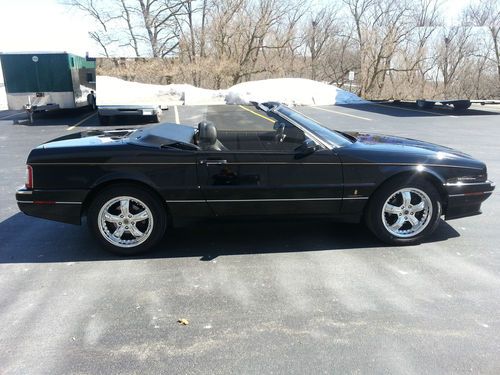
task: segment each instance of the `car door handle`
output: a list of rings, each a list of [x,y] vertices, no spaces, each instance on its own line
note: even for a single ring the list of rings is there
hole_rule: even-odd
[[[202,160],[201,159],[200,164],[213,165],[222,165],[227,164],[227,160]]]

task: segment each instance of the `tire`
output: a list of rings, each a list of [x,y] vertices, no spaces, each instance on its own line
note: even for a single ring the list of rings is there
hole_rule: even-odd
[[[146,189],[130,184],[121,184],[111,186],[99,192],[91,203],[87,212],[87,221],[91,231],[106,250],[122,255],[135,255],[145,252],[160,241],[165,233],[167,225],[167,215],[165,207],[157,197]]]
[[[365,219],[367,225],[374,235],[384,242],[393,245],[412,245],[420,243],[435,230],[439,222],[442,212],[441,198],[439,193],[432,183],[423,179],[408,179],[407,177],[390,180],[383,185],[372,195],[367,208]]]
[[[158,113],[156,113],[156,114],[152,116],[152,122],[155,123],[160,123],[161,119],[161,115]]]
[[[29,125],[33,125],[34,123],[34,112],[32,111],[28,111],[27,115],[28,117],[28,123]]]
[[[99,114],[98,116],[99,124],[105,126],[109,125],[111,121],[111,120],[110,116],[104,116]]]
[[[93,111],[97,109],[95,96],[91,94],[90,93],[87,97],[87,100],[89,108]]]

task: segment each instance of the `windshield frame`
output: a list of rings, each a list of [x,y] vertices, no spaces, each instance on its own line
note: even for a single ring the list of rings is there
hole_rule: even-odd
[[[329,129],[317,121],[308,117],[300,112],[282,104],[276,106],[269,109],[268,114],[272,116],[273,114],[289,122],[303,131],[312,139],[329,149],[338,148],[350,145],[354,142],[353,141],[339,132]],[[287,110],[297,115],[301,119],[294,118],[283,111]],[[326,132],[329,137],[324,137]]]

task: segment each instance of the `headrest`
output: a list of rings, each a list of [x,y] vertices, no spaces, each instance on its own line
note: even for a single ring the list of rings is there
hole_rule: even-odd
[[[203,121],[198,124],[198,129],[199,145],[202,149],[207,146],[210,146],[215,144],[217,140],[217,131],[215,126],[212,122],[208,121]]]

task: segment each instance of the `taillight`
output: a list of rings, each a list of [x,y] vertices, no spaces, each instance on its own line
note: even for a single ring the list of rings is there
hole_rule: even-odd
[[[25,187],[28,189],[33,189],[33,170],[31,166],[27,164],[26,169],[26,178]]]

